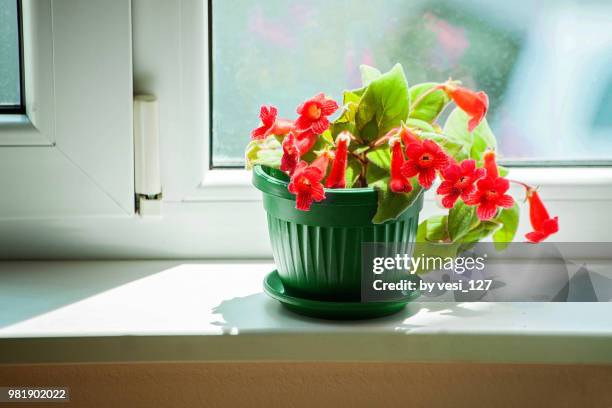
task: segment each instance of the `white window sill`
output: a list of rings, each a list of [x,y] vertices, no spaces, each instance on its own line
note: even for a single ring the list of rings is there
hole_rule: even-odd
[[[0,363],[29,363],[167,361],[474,361],[482,362],[611,364],[612,360],[612,326],[609,303],[468,303],[411,304],[400,314],[375,320],[355,322],[329,322],[300,317],[289,312],[261,292],[263,278],[274,266],[268,262],[120,261],[0,262]]]

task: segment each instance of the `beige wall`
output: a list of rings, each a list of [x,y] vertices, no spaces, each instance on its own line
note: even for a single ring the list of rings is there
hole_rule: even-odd
[[[32,404],[36,407],[52,406],[133,408],[196,407],[351,407],[493,407],[599,407],[612,408],[612,366],[553,366],[531,365],[335,363],[201,363],[157,364],[101,364],[14,366],[0,366],[0,385],[70,386],[72,402],[68,404]],[[29,405],[22,403],[14,406],[23,408]]]

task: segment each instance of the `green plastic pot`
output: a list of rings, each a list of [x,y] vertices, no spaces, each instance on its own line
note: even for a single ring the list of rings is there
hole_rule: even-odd
[[[325,189],[326,199],[312,205],[308,212],[295,209],[295,196],[288,191],[288,178],[283,172],[266,167],[256,166],[253,171],[253,185],[263,193],[263,202],[267,217],[270,240],[277,269],[284,286],[294,295],[314,299],[338,301],[361,301],[361,243],[372,242],[396,245],[399,251],[411,254],[418,226],[418,218],[423,202],[423,194],[395,220],[379,224],[371,223],[377,208],[377,192],[372,188],[336,189]]]

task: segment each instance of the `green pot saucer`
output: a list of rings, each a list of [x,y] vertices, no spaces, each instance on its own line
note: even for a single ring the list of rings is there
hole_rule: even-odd
[[[413,292],[400,299],[372,302],[337,302],[331,301],[315,300],[293,296],[288,294],[276,270],[274,270],[264,278],[264,291],[272,298],[279,301],[284,306],[288,309],[296,313],[307,316],[325,319],[336,319],[340,320],[353,319],[364,319],[380,317],[392,314],[398,312],[404,308],[408,302],[415,299],[420,294],[417,292]]]

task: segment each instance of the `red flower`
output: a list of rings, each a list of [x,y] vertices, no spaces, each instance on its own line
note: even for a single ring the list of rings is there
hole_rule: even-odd
[[[410,130],[407,126],[403,125],[402,126],[399,131],[398,136],[399,136],[406,147],[407,148],[410,144],[417,143],[415,144],[420,144],[422,143],[420,139],[413,133]]]
[[[285,119],[281,119],[277,118],[278,111],[276,107],[262,105],[260,109],[260,117],[262,125],[251,132],[251,140],[260,139],[264,139],[273,134],[280,135],[285,135],[294,127],[293,122]]]
[[[324,151],[323,153],[312,162],[310,166],[313,167],[318,168],[322,173],[324,178],[327,173],[327,171],[331,155],[329,151]]]
[[[444,179],[437,190],[437,194],[443,195],[442,204],[445,208],[452,208],[459,197],[465,202],[476,189],[475,185],[476,181],[485,176],[485,169],[481,168],[476,168],[476,164],[475,160],[464,160],[461,164],[451,163],[443,170],[442,175]]]
[[[326,180],[325,187],[330,188],[346,188],[346,172],[348,157],[348,148],[351,138],[350,132],[344,131],[337,136],[336,143],[336,149],[330,173]]]
[[[301,130],[311,130],[316,134],[322,134],[329,126],[329,121],[327,117],[335,112],[338,108],[338,104],[332,99],[327,98],[323,93],[320,93],[302,104],[297,108],[297,112],[300,116],[295,122],[296,127]]]
[[[296,208],[305,211],[309,210],[313,202],[325,199],[325,195],[324,188],[321,182],[326,173],[329,160],[329,156],[326,151],[309,166],[307,162],[302,161],[297,165],[288,186],[288,191],[296,195]]]
[[[477,215],[480,220],[485,221],[491,219],[496,215],[498,207],[509,208],[513,206],[515,200],[509,195],[505,194],[509,188],[509,183],[507,179],[500,177],[495,178],[488,176],[477,181],[476,186],[477,190],[463,201],[468,205],[477,206]]]
[[[296,134],[295,128],[284,139],[282,143],[283,151],[283,155],[281,161],[281,165],[280,169],[283,171],[287,171],[291,175],[301,156],[309,152],[317,141],[319,136],[310,130],[300,132]]]
[[[300,156],[300,151],[296,143],[294,132],[290,132],[284,139],[282,143],[283,153],[281,160],[280,170],[287,172],[292,175],[298,163]]]
[[[468,131],[472,132],[476,126],[480,123],[485,116],[488,109],[488,105],[489,103],[487,94],[483,91],[475,92],[466,88],[446,84],[438,87],[445,91],[453,100],[457,106],[465,112],[470,118],[468,125]]]
[[[319,136],[311,130],[302,131],[297,133],[296,139],[296,143],[300,152],[301,156],[309,152],[317,141]]]
[[[494,150],[488,150],[484,153],[483,158],[484,163],[483,165],[486,171],[488,177],[495,178],[499,177],[499,173],[498,168],[496,162],[496,158]]]
[[[540,242],[547,238],[551,235],[559,231],[558,221],[558,217],[551,218],[536,190],[531,188],[527,190],[527,200],[529,201],[530,209],[530,220],[534,231],[528,233],[524,236],[529,242],[536,243]]]
[[[404,177],[409,178],[418,175],[418,183],[425,188],[430,188],[436,176],[436,171],[444,168],[448,162],[448,158],[439,146],[432,140],[426,139],[420,144],[412,143],[407,146],[406,151],[408,159],[402,166],[401,172]]]
[[[392,152],[391,159],[391,177],[389,186],[392,192],[397,193],[406,193],[412,191],[413,189],[409,179],[402,174],[402,168],[405,162],[400,140],[396,138],[391,138],[390,143]]]

